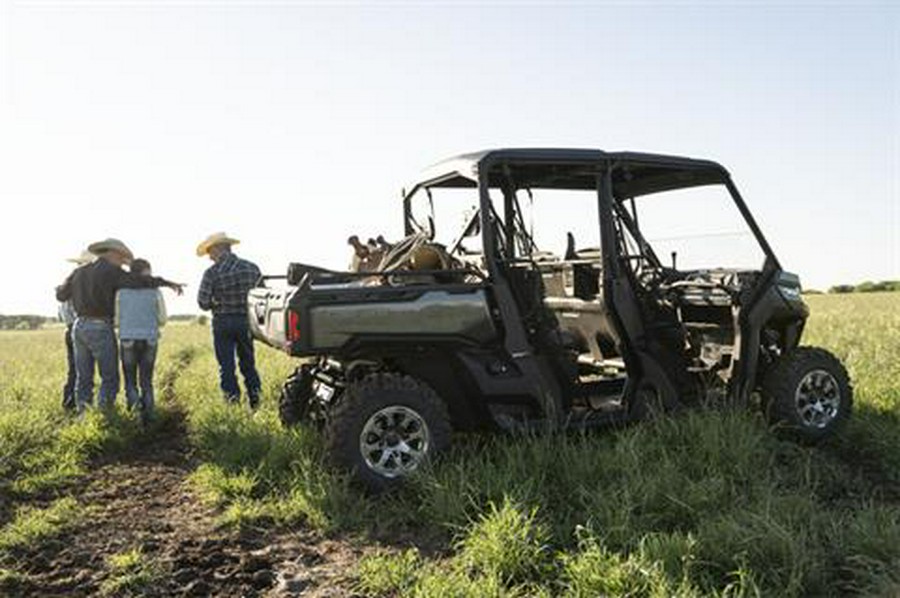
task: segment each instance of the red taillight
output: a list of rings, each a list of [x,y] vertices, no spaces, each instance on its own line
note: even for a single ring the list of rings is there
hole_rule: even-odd
[[[300,339],[300,318],[298,313],[291,310],[288,311],[288,316],[287,339],[290,341],[296,341]]]

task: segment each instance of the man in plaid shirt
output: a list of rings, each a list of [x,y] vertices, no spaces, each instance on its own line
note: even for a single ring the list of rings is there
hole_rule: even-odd
[[[219,365],[220,387],[229,402],[238,403],[240,399],[240,390],[235,372],[235,355],[239,362],[239,367],[243,376],[250,408],[254,410],[258,407],[261,384],[255,365],[254,346],[249,326],[247,310],[247,292],[256,285],[260,277],[260,270],[256,265],[235,255],[231,250],[231,246],[240,242],[222,233],[215,233],[197,246],[197,256],[207,255],[215,263],[204,272],[198,294],[198,303],[201,309],[213,311],[212,324],[215,353]]]

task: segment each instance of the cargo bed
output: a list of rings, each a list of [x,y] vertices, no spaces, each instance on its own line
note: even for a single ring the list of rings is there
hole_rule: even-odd
[[[428,279],[428,274],[419,272],[409,276],[397,274],[331,272],[319,269],[305,270],[299,275],[295,272],[286,277],[264,277],[260,286],[249,292],[249,314],[251,330],[255,338],[295,356],[348,353],[360,341],[408,342],[417,338],[427,341],[450,339],[464,343],[480,344],[496,339],[497,329],[493,320],[487,288],[481,284],[435,282]]]

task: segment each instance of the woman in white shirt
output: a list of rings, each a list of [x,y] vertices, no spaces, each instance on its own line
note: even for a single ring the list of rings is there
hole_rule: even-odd
[[[116,324],[119,330],[120,350],[127,405],[129,410],[138,405],[142,420],[147,421],[152,415],[154,407],[153,373],[156,359],[160,328],[165,324],[167,317],[165,305],[161,291],[155,288],[119,289],[116,296]],[[152,276],[151,266],[148,261],[139,258],[132,261],[130,268],[131,272],[146,276]]]

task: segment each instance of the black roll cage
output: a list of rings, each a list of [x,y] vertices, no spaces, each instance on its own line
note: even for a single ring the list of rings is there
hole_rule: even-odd
[[[504,197],[504,239],[508,256],[513,254],[517,213],[521,217],[516,191],[523,189],[543,188],[597,190],[600,221],[618,216],[647,257],[659,265],[659,261],[622,202],[653,193],[714,184],[724,185],[765,256],[764,270],[781,269],[778,260],[726,169],[715,162],[676,157],[624,152],[609,153],[592,150],[551,150],[497,150],[462,156],[445,162],[458,169],[440,172],[440,163],[434,167],[437,173],[413,185],[408,193],[404,193],[404,230],[408,236],[416,230],[411,212],[411,197],[421,189],[440,188],[478,188],[480,222],[484,253],[491,278],[496,275],[497,262],[495,233],[490,219],[494,209],[489,193],[491,188],[500,188]],[[513,168],[526,169],[530,166],[549,170],[562,169],[578,174],[536,177],[523,181],[513,181]],[[605,211],[600,196],[604,174],[609,174],[610,209]],[[651,174],[642,178],[634,176],[632,169],[662,169],[662,174]],[[467,161],[471,172],[460,171],[459,163]],[[622,173],[620,182],[613,179],[618,173]]]
[[[766,278],[782,268],[725,168],[712,161],[626,152],[610,153],[592,150],[537,149],[490,150],[462,156],[437,165],[404,195],[404,224],[407,235],[416,230],[411,214],[411,199],[418,190],[436,188],[478,188],[479,210],[466,229],[479,218],[487,277],[484,282],[492,289],[493,299],[504,330],[503,348],[530,382],[529,387],[549,423],[559,424],[565,413],[563,391],[559,381],[532,345],[509,278],[508,263],[498,255],[498,235],[502,235],[505,253],[512,257],[518,206],[515,195],[518,189],[550,188],[595,191],[597,195],[601,250],[602,286],[605,304],[621,342],[628,376],[624,395],[629,402],[639,391],[637,385],[649,382],[665,397],[678,397],[672,380],[646,346],[645,322],[637,310],[633,287],[619,257],[617,222],[627,228],[648,259],[658,262],[623,203],[643,195],[703,185],[724,184],[765,255],[762,277]],[[756,358],[751,349],[753,333],[743,340],[739,361],[744,374],[751,379],[756,371]],[[504,229],[498,229],[489,190],[500,188],[504,196]],[[734,388],[735,396],[747,395],[747,380],[740,388]]]

